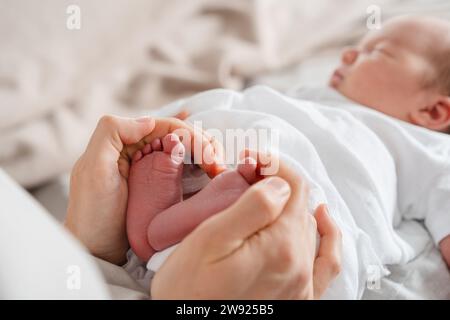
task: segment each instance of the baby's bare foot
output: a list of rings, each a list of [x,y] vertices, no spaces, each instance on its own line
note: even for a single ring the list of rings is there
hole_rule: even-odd
[[[212,215],[224,210],[236,201],[256,179],[256,161],[251,158],[246,158],[243,163],[239,165],[237,170],[229,170],[224,172],[216,177],[203,189],[185,201],[179,202],[168,209],[162,212],[151,221],[148,230],[148,242],[154,249],[159,251],[179,242],[199,225],[203,221]]]
[[[151,221],[161,212],[178,202],[182,199],[182,185],[181,181],[182,177],[184,153],[184,147],[177,136],[173,134],[169,134],[161,140],[157,139],[134,154],[132,161],[128,183],[129,187],[129,192],[127,214],[127,234],[130,245],[136,255],[142,260],[146,261],[156,252],[149,243],[147,237],[147,229]]]

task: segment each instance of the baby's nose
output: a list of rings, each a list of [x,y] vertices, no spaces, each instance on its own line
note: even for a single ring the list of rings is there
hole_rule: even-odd
[[[354,48],[348,48],[343,51],[342,56],[341,58],[343,63],[349,65],[353,64],[357,59],[358,57],[358,50]]]

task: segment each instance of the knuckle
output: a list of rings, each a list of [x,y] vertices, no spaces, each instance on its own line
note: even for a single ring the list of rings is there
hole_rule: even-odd
[[[270,200],[265,191],[260,188],[254,188],[251,195],[253,199],[257,204],[259,209],[259,210],[263,212],[261,213],[267,215],[267,218],[271,220],[273,219],[276,213],[274,203]]]
[[[283,266],[284,271],[285,270],[291,270],[296,268],[298,258],[294,248],[296,248],[295,247],[291,241],[285,240],[280,245],[278,252],[278,258],[281,263],[280,265]]]
[[[117,121],[117,118],[115,116],[109,115],[105,115],[101,117],[99,121],[99,125],[103,126],[108,127],[115,125]]]
[[[259,204],[262,209],[271,210],[272,210],[272,205],[269,200],[268,200],[266,195],[262,189],[255,189],[253,192],[253,196],[255,201]]]
[[[340,259],[336,257],[333,257],[329,259],[328,263],[330,271],[331,274],[335,277],[340,274],[342,268],[341,264]]]
[[[307,268],[298,268],[297,271],[296,278],[295,280],[299,287],[304,287],[304,284],[309,282],[311,279],[311,272],[307,272],[309,271],[305,269]]]

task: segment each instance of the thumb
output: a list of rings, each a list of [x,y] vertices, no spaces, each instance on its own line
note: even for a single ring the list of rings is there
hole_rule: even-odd
[[[155,120],[150,117],[144,117],[136,119],[111,116],[103,116],[100,120],[90,142],[96,146],[95,150],[107,152],[109,150],[103,150],[106,148],[110,148],[111,144],[119,153],[122,151],[124,144],[132,144],[136,143],[147,135],[151,133],[155,126]]]
[[[281,178],[277,177],[269,177],[253,185],[240,197],[238,201],[231,206],[207,221],[205,228],[211,232],[210,244],[217,248],[220,247],[220,255],[231,253],[250,237],[262,229],[268,226],[276,220],[280,215],[291,194],[291,190],[289,184]]]
[[[316,210],[315,215],[318,231],[320,235],[320,244],[318,253],[314,265],[313,275],[314,295],[316,299],[320,298],[333,280],[336,278],[340,271],[341,265],[342,236],[338,227],[331,217],[326,206],[321,204]]]
[[[120,155],[125,144],[131,144],[136,143],[152,132],[155,127],[155,119],[148,117],[144,117],[136,119],[118,117],[114,116],[103,116],[100,120],[90,140],[85,153],[86,159],[93,164],[102,165],[116,163],[117,161],[119,171],[125,178],[128,176],[129,166],[128,159]]]

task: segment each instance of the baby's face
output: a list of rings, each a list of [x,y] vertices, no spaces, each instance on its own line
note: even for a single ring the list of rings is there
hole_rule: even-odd
[[[379,31],[371,32],[363,38],[356,47],[349,48],[343,52],[341,65],[337,68],[330,80],[330,85],[345,96],[359,103],[404,121],[410,121],[409,116],[410,112],[427,104],[433,89],[424,85],[428,79],[434,76],[435,69],[432,65],[432,57],[433,51],[442,42],[439,38],[441,32],[448,32],[447,28],[438,28],[432,21],[422,20],[417,21],[413,18],[400,18],[390,21]]]

